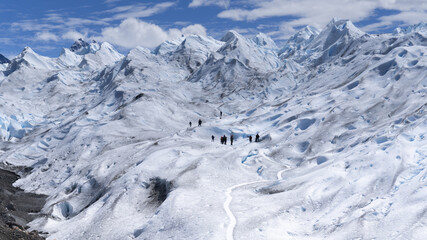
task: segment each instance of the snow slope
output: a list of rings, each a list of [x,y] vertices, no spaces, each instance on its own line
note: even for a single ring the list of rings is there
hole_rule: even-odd
[[[290,39],[282,52],[263,33],[250,40],[230,30],[220,41],[194,35],[177,42],[166,42],[153,51],[138,47],[122,57],[107,43],[99,44],[95,52],[64,49],[58,59],[45,58],[27,49],[9,65],[0,79],[1,162],[30,167],[15,184],[25,190],[50,195],[43,211],[46,215],[32,222],[30,226],[49,233],[48,239],[361,239],[425,239],[427,230],[426,200],[427,128],[427,86],[426,33],[415,27],[399,33],[374,36],[361,32],[350,21],[334,19],[320,32],[308,27]],[[232,134],[236,138],[233,145],[219,145],[219,136]],[[262,136],[259,143],[249,143],[247,138],[258,133]],[[74,49],[88,48],[91,44],[78,41]],[[195,125],[200,118],[203,122],[201,128]]]

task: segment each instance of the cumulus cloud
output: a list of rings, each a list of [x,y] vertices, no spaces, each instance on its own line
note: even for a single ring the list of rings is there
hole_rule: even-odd
[[[125,48],[133,48],[137,46],[152,48],[169,39],[177,38],[183,35],[197,34],[206,36],[206,30],[201,24],[196,24],[185,27],[181,29],[173,28],[166,30],[162,29],[160,26],[150,23],[145,22],[135,18],[128,18],[121,22],[120,26],[114,27],[108,27],[103,29],[100,37],[98,38],[101,40],[106,41]]]
[[[252,21],[264,18],[288,16],[294,19],[286,22],[291,27],[307,25],[313,25],[316,27],[323,27],[334,17],[350,19],[356,22],[372,17],[375,10],[379,9],[396,10],[397,14],[392,14],[378,19],[382,24],[373,25],[372,29],[377,26],[389,24],[392,22],[402,22],[408,24],[412,24],[426,18],[427,2],[423,0],[362,0],[358,1],[348,0],[330,0],[326,1],[312,0],[260,0],[256,1],[249,1],[249,8],[234,8],[225,10],[218,14],[218,17],[240,21]]]
[[[59,39],[60,38],[56,35],[52,33],[48,32],[38,32],[37,34],[36,32],[35,38],[36,40],[47,41],[58,41]]]
[[[67,40],[72,40],[74,41],[81,38],[83,39],[87,38],[87,33],[81,33],[74,30],[70,30],[70,31],[65,32],[67,33],[62,34],[61,38]]]
[[[199,24],[195,24],[182,28],[182,30],[181,31],[183,35],[189,35],[194,34],[199,35],[206,36],[206,28]]]
[[[199,7],[204,6],[215,5],[223,7],[228,8],[230,4],[230,0],[192,0],[192,1],[189,5],[189,7]]]

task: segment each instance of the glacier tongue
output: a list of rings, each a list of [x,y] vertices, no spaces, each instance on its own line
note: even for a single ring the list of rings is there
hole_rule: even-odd
[[[80,40],[70,49],[64,49],[58,58],[46,58],[27,48],[7,66],[0,78],[0,161],[30,168],[15,185],[25,190],[49,195],[41,217],[32,222],[30,227],[48,232],[49,239],[355,239],[424,239],[427,220],[425,213],[427,145],[427,87],[426,32],[417,27],[400,34],[372,36],[359,30],[349,21],[333,19],[321,32],[309,26],[291,37],[281,52],[267,36],[261,34],[249,39],[231,30],[220,41],[195,35],[162,44],[153,51],[138,46],[123,57],[108,43],[88,43]],[[219,136],[234,136],[234,145],[220,145]],[[260,142],[249,143],[248,136],[260,135]]]

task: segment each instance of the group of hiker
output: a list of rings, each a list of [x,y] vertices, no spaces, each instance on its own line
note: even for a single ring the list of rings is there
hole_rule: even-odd
[[[198,126],[200,127],[202,125],[202,121],[200,118],[198,121]],[[191,120],[189,123],[190,129],[192,125],[192,124]]]
[[[227,136],[225,135],[223,136],[221,136],[220,139],[221,144],[227,145]],[[258,133],[257,133],[255,137],[255,142],[259,142],[260,141],[260,137]],[[232,133],[230,136],[230,144],[233,145],[234,139],[234,137]],[[202,124],[202,120],[200,118],[198,121],[198,125],[200,128]],[[252,143],[253,138],[252,137],[250,134],[248,137],[250,143]],[[211,137],[213,143],[215,139],[215,136],[213,135]],[[220,119],[222,119],[222,111],[220,111]],[[190,120],[189,124],[190,128],[192,127],[192,123]]]
[[[227,143],[227,136],[225,135],[223,136],[221,136],[220,139],[221,144],[222,144],[226,145]],[[230,136],[230,144],[233,145],[234,139],[234,137],[232,133]],[[255,138],[255,142],[259,142],[260,141],[259,138],[260,138],[259,134],[256,134]],[[253,139],[251,135],[249,137],[248,135],[249,142],[252,143],[252,139]],[[213,143],[215,139],[215,136],[213,135],[211,137]]]
[[[259,142],[260,140],[259,139],[260,137],[258,133],[257,133],[255,137],[255,142]],[[252,142],[252,137],[250,134],[249,138],[249,142]]]
[[[221,145],[222,144],[226,145],[227,143],[227,139],[226,135],[222,136],[220,138]],[[234,139],[234,137],[231,133],[230,137],[230,141],[231,145],[233,145]],[[212,142],[214,142],[214,138],[215,138],[213,134],[212,136]]]

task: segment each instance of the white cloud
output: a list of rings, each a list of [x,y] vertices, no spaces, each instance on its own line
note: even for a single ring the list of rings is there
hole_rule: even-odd
[[[83,39],[87,38],[87,33],[81,33],[74,30],[71,30],[67,32],[63,34],[62,34],[61,38],[64,39],[68,40],[72,40],[74,41],[81,38]]]
[[[349,19],[356,22],[372,17],[373,14],[376,9],[381,9],[396,10],[398,13],[379,18],[382,24],[373,25],[372,30],[377,26],[381,26],[400,21],[408,24],[412,24],[420,21],[426,19],[427,1],[423,0],[360,0],[356,1],[352,0],[331,0],[327,1],[311,0],[260,0],[256,1],[250,1],[249,8],[236,8],[225,10],[218,14],[218,17],[240,21],[252,21],[264,18],[289,16],[295,18],[285,23],[292,27],[307,25],[312,25],[316,27],[323,27],[334,17]]]
[[[132,48],[139,45],[147,47],[153,47],[164,41],[167,37],[167,33],[162,30],[159,26],[149,23],[143,22],[134,18],[130,18],[125,20],[117,27],[109,27],[102,30],[102,36],[103,40],[107,41],[114,44],[127,48]]]
[[[193,34],[206,35],[206,30],[201,24],[196,24],[185,27],[181,29],[173,28],[166,30],[162,29],[160,26],[150,23],[145,22],[135,18],[128,18],[121,22],[120,26],[114,27],[107,27],[102,30],[102,35],[97,39],[104,41],[106,41],[125,48],[132,48],[139,46],[150,48],[155,47],[166,40],[180,37],[182,35],[188,35]]]
[[[15,22],[11,24],[11,28],[14,30],[20,30],[18,29],[25,31],[47,31],[51,30],[58,29],[62,28],[63,26],[59,24],[54,24],[40,23],[39,21],[35,20],[22,20],[24,21],[16,22]]]
[[[175,5],[175,2],[162,2],[164,3],[159,3],[154,5],[154,6],[149,7],[143,4],[139,4],[131,5],[121,6],[105,11],[105,12],[115,14],[110,18],[105,19],[107,20],[118,20],[130,18],[137,18],[148,17],[164,11],[171,7]]]
[[[277,38],[282,40],[285,39],[286,39],[297,32],[297,30],[293,27],[286,24],[283,24],[279,26],[280,32],[280,36]]]
[[[192,1],[189,5],[189,7],[197,7],[213,5],[222,6],[220,7],[228,8],[230,4],[230,0],[192,0]]]
[[[402,22],[406,23],[400,25],[410,25],[417,24],[419,23],[421,19],[427,19],[427,12],[425,11],[410,11],[406,12],[402,12],[394,15],[384,16],[379,18],[380,22],[378,22],[362,27],[362,30],[367,31],[375,31],[382,28],[386,28],[394,25],[392,24],[398,22]]]
[[[75,27],[91,25],[108,25],[108,23],[103,20],[95,20],[80,18],[75,18],[69,17],[71,18],[67,18],[63,23],[65,26],[70,27]]]
[[[71,17],[67,18],[62,17],[60,14],[54,13],[50,13],[45,15],[45,17],[40,19],[24,20],[17,22],[11,23],[11,28],[14,30],[32,31],[41,32],[50,32],[55,31],[55,32],[71,28],[73,29],[78,27],[92,25],[107,25],[107,22],[103,20],[96,20],[80,18],[75,18]]]
[[[56,35],[52,33],[48,32],[38,32],[40,33],[36,33],[35,38],[36,40],[47,41],[58,41],[59,39],[60,38]]]
[[[198,35],[206,36],[206,28],[199,24],[193,24],[195,25],[190,25],[186,27],[185,27],[181,30],[182,32],[182,34],[187,35],[195,34]]]
[[[0,38],[0,44],[2,44],[7,45],[12,44],[13,40],[12,38]]]

